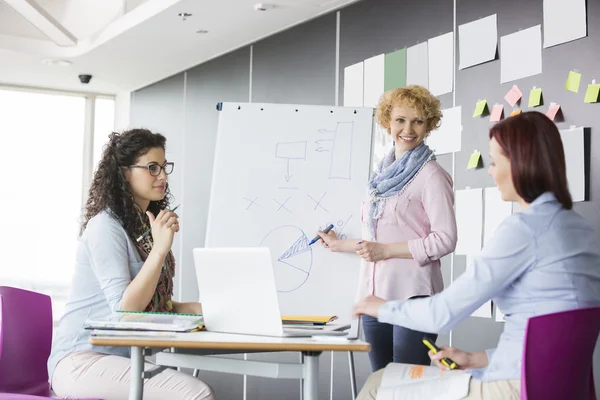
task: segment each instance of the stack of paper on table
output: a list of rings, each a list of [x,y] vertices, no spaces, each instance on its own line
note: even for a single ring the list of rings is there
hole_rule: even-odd
[[[331,322],[337,320],[338,316],[282,316],[282,321],[284,325],[324,325]]]
[[[136,331],[155,331],[178,332],[188,332],[200,330],[204,327],[203,317],[199,315],[191,315],[168,313],[141,313],[117,312],[102,318],[85,321],[84,328],[89,329],[123,330]]]
[[[377,400],[419,400],[423,399],[434,400],[458,400],[466,397],[469,391],[469,386],[471,375],[463,370],[443,370],[437,367],[391,363],[385,369],[380,388],[377,395]]]

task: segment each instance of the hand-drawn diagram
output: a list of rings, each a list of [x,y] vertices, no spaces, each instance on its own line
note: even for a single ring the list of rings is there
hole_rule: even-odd
[[[345,220],[347,221],[339,220],[336,225],[336,229],[338,229],[337,234],[338,238],[343,240],[347,239],[347,235],[343,233],[344,230],[346,226],[352,217],[352,215],[350,215],[348,219]]]
[[[278,292],[287,293],[297,290],[308,280],[311,270],[313,261],[312,250],[309,245],[310,241],[304,232],[298,227],[291,225],[285,225],[276,228],[269,232],[261,242],[260,247],[270,247],[277,288]]]
[[[334,133],[334,139],[319,139],[315,141],[316,148],[314,152],[331,152],[331,159],[330,164],[329,179],[338,179],[351,180],[353,140],[354,122],[338,122],[336,130],[320,129],[317,131],[322,134]],[[330,141],[331,145],[329,146]]]
[[[345,221],[343,220],[338,220],[337,223],[329,222],[327,222],[324,226],[320,226],[318,229],[322,231],[325,227],[330,225],[334,225],[334,230],[338,239],[342,239],[343,240],[347,239],[347,235],[343,233],[345,228],[352,217],[352,215],[350,215]]]
[[[320,200],[317,200],[309,194],[308,195],[309,198],[315,202],[315,205],[314,210],[316,211],[319,207],[323,210],[327,212],[329,212],[321,203],[327,192],[326,192],[318,199]]]
[[[318,139],[320,140],[316,140],[315,143],[317,146],[318,147],[314,150],[317,152],[329,152],[330,150],[330,148],[323,147],[333,141],[333,139]]]
[[[283,142],[277,143],[276,148],[276,152],[275,157],[279,159],[284,159],[287,161],[287,165],[285,178],[286,182],[289,182],[292,176],[290,170],[290,160],[306,160],[307,141],[300,141],[298,142]]]

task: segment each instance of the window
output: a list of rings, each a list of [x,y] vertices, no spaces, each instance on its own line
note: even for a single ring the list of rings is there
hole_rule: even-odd
[[[0,89],[0,131],[2,151],[2,178],[0,186],[0,206],[3,211],[2,222],[0,226],[0,250],[3,256],[0,265],[0,285],[12,286],[47,294],[52,297],[54,320],[61,317],[66,302],[75,265],[75,256],[78,243],[82,206],[84,151],[86,108],[86,97],[81,96]],[[98,99],[96,108],[98,112],[95,122],[95,129],[110,131],[109,126],[114,123],[114,100]]]
[[[95,101],[95,109],[93,155],[93,160],[94,170],[95,170],[101,157],[103,147],[108,141],[108,136],[114,130],[115,108],[115,101],[112,99],[97,98]]]

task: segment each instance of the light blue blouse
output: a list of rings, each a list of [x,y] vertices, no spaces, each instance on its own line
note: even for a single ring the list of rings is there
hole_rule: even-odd
[[[552,193],[544,193],[522,212],[508,217],[497,229],[472,266],[444,291],[428,298],[386,302],[379,310],[379,321],[402,326],[419,331],[447,333],[460,322],[468,317],[484,303],[491,298],[505,315],[505,326],[496,349],[487,350],[489,364],[485,369],[473,370],[473,376],[484,381],[520,379],[524,334],[527,321],[530,317],[585,307],[600,306],[600,244],[593,229],[584,218],[572,210],[564,210]]]
[[[54,334],[51,354],[48,361],[48,371],[51,378],[57,363],[69,353],[79,351],[92,351],[129,357],[130,352],[128,347],[107,347],[93,346],[88,343],[90,331],[83,329],[85,320],[107,316],[120,308],[123,294],[125,290],[141,269],[143,262],[134,243],[116,218],[104,210],[89,221],[85,231],[81,237],[76,255],[76,264],[70,292],[64,313]]]

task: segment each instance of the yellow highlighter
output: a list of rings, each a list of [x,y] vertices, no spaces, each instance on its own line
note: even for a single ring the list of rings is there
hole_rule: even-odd
[[[437,354],[440,350],[435,344],[435,342],[430,338],[426,336],[424,336],[422,340],[423,343],[435,354]],[[451,370],[456,368],[457,367],[456,363],[449,358],[444,358],[440,360],[440,362]]]

